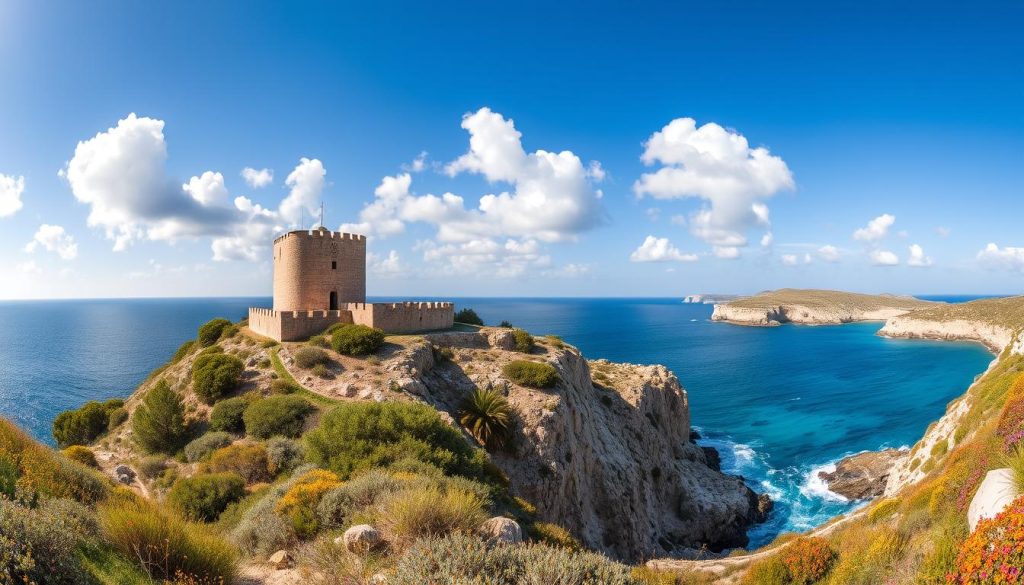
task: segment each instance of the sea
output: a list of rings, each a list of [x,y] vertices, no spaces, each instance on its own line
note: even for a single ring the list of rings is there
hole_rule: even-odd
[[[777,504],[768,522],[750,530],[751,547],[761,546],[783,531],[804,531],[861,505],[829,492],[816,473],[832,468],[841,457],[866,450],[912,445],[923,433],[989,364],[994,356],[978,343],[887,339],[876,335],[880,322],[825,326],[742,327],[710,321],[712,305],[682,303],[678,298],[456,298],[457,308],[471,307],[490,325],[506,320],[535,334],[555,334],[581,349],[586,357],[641,364],[664,363],[678,376],[689,395],[692,423],[702,436],[700,443],[718,449],[725,472],[741,475],[756,492],[768,492]],[[178,298],[57,301],[0,301],[0,415],[12,419],[40,440],[53,445],[50,429],[56,414],[88,401],[128,396],[153,368],[163,365],[181,343],[195,337],[197,327],[213,317],[245,318],[249,306],[270,306],[271,298]],[[927,296],[922,298],[960,302],[976,297]],[[370,301],[399,300],[379,297]]]

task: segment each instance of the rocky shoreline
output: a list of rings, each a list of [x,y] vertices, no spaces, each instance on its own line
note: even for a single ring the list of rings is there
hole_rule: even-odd
[[[783,305],[759,308],[736,307],[725,304],[716,304],[711,317],[711,321],[720,321],[738,325],[765,327],[778,326],[785,323],[816,325],[841,324],[862,321],[884,321],[907,313],[908,309],[888,308],[872,310],[862,310],[838,307],[829,309],[813,308],[800,305]]]

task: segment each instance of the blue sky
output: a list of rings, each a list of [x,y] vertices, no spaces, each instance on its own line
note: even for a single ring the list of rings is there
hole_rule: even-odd
[[[370,294],[417,296],[514,295],[680,295],[697,292],[747,292],[789,286],[904,293],[1017,293],[1024,281],[1024,239],[1019,228],[1024,165],[1024,5],[1016,2],[942,3],[905,2],[765,3],[510,3],[504,6],[294,3],[40,3],[0,2],[0,298],[261,295],[270,292],[269,241],[277,231],[312,222],[309,212],[326,203],[326,225],[370,234]],[[270,171],[244,179],[242,169]]]

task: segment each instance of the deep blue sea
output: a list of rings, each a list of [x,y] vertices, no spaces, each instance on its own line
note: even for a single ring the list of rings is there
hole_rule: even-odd
[[[489,325],[507,320],[536,334],[554,333],[580,348],[587,357],[635,363],[662,363],[673,369],[689,393],[693,423],[706,438],[701,442],[719,448],[726,471],[743,475],[756,491],[768,491],[778,503],[770,521],[751,532],[752,545],[761,545],[783,530],[807,530],[856,505],[826,491],[814,474],[844,455],[864,450],[911,445],[994,357],[979,345],[968,343],[886,339],[874,335],[882,323],[808,327],[750,328],[710,322],[711,305],[685,305],[677,299],[505,299],[455,299],[458,307],[473,307]],[[11,418],[42,440],[52,443],[50,427],[57,413],[90,400],[126,396],[154,368],[165,362],[183,341],[193,338],[198,326],[212,317],[243,318],[249,306],[269,306],[270,298],[219,298],[215,299],[174,299],[0,302],[0,415]],[[968,297],[930,297],[959,303]]]

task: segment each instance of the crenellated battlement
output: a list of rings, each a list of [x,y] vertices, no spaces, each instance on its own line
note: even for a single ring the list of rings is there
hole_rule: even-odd
[[[307,239],[330,240],[361,242],[366,242],[366,236],[364,235],[345,232],[337,232],[324,229],[315,229],[313,230],[297,230],[288,232],[278,237],[274,240],[275,244],[289,238],[302,238]]]

